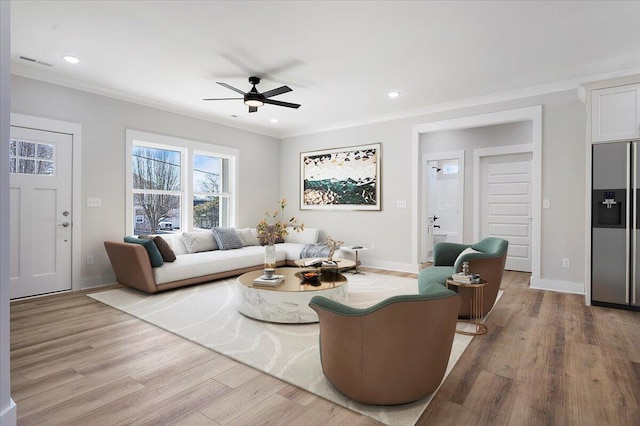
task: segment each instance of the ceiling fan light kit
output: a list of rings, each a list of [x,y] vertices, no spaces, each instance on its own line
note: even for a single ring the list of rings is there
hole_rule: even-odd
[[[266,104],[271,104],[273,105],[297,109],[302,105],[286,102],[274,100],[269,98],[292,91],[292,89],[287,86],[282,86],[263,93],[258,92],[255,86],[260,83],[260,77],[251,76],[249,79],[249,83],[253,86],[251,90],[245,93],[243,91],[223,82],[215,82],[244,96],[241,98],[214,98],[202,99],[206,101],[215,100],[237,100],[242,99],[249,108],[249,113],[256,112],[258,108]]]

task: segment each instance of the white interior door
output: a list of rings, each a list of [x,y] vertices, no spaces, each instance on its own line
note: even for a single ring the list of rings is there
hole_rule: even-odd
[[[71,289],[72,231],[72,135],[28,128],[11,126],[10,143],[10,233],[11,257],[10,261],[11,299]]]
[[[531,272],[532,268],[532,252],[531,248],[532,236],[532,153],[526,153],[499,155],[482,157],[480,164],[481,168],[480,201],[480,234],[481,238],[493,236],[503,238],[509,241],[509,248],[505,268],[511,270]]]

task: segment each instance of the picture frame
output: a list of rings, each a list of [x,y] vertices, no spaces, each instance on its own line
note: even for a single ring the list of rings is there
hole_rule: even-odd
[[[341,148],[329,149],[300,153],[300,210],[318,210],[341,211],[363,210],[376,211],[381,210],[381,143],[370,144]]]

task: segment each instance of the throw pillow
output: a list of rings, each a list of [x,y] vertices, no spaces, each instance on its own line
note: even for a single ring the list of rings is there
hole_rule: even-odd
[[[250,228],[244,228],[242,229],[236,229],[236,232],[239,238],[242,240],[243,246],[256,246],[260,244],[257,238],[252,232]]]
[[[214,236],[211,232],[186,232],[182,234],[182,239],[186,247],[188,253],[194,253],[208,251],[212,251],[218,249]]]
[[[480,253],[480,252],[470,247],[467,248],[461,252],[454,263],[455,264],[464,256],[468,254],[475,253]]]
[[[215,239],[218,245],[221,250],[226,250],[242,248],[243,246],[242,240],[238,236],[236,232],[235,228],[231,227],[226,228],[216,227],[212,230]]]
[[[173,250],[167,242],[160,236],[154,236],[153,240],[162,256],[164,262],[173,262],[176,260],[176,256]]]
[[[138,244],[143,245],[147,251],[150,261],[152,267],[159,267],[163,265],[163,259],[161,254],[153,240],[145,239],[141,239],[134,237],[130,237],[128,236],[124,238],[124,242]]]

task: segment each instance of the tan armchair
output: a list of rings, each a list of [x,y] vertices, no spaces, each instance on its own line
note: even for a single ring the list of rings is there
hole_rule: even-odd
[[[436,390],[444,377],[452,346],[460,303],[460,298],[455,292],[436,285],[429,294],[394,296],[369,308],[359,309],[346,306],[321,296],[314,296],[309,305],[318,313],[320,324],[320,352],[323,372],[335,388],[350,398],[361,403],[381,405],[392,405],[408,403],[427,396]]]
[[[460,272],[464,261],[469,262],[470,272],[477,274],[488,282],[483,291],[482,314],[486,315],[492,308],[496,300],[502,279],[508,250],[508,241],[500,238],[488,237],[472,245],[443,242],[434,245],[434,265],[423,269],[419,272],[418,281],[419,292],[422,293],[434,283],[444,286],[448,277],[455,273]],[[453,290],[458,292],[462,299],[459,317],[467,319],[470,315],[470,309],[473,292],[472,288],[453,287]],[[470,253],[466,251],[473,249]]]

